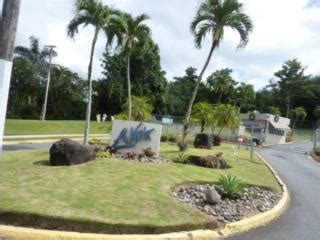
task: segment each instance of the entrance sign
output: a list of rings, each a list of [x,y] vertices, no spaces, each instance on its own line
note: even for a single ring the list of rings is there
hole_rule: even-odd
[[[119,152],[125,152],[132,151],[138,153],[143,152],[143,149],[149,148],[159,156],[160,143],[160,139],[162,130],[162,125],[158,124],[154,124],[142,122],[128,121],[122,120],[118,120],[114,119],[112,123],[112,137],[111,142],[113,147],[119,150]]]

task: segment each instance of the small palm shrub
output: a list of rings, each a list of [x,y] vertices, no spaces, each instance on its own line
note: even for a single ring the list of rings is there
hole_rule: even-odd
[[[104,150],[100,150],[96,153],[99,159],[100,158],[107,158],[111,156],[109,155],[111,155],[109,151]]]
[[[188,159],[188,155],[184,152],[179,152],[177,155],[177,156],[173,161],[177,163],[180,163],[185,164],[189,162]]]
[[[236,198],[240,196],[244,191],[244,186],[240,180],[234,176],[228,175],[221,175],[218,180],[218,182],[217,184],[222,187],[223,191],[223,195],[224,195],[229,198]]]

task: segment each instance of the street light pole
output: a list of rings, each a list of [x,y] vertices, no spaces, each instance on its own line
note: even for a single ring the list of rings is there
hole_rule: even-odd
[[[45,121],[46,116],[47,102],[48,95],[50,82],[51,69],[51,65],[53,54],[53,48],[57,47],[53,45],[47,45],[46,48],[47,46],[50,50],[49,51],[49,62],[48,75],[47,79],[46,90],[45,94],[44,103],[42,109],[41,120],[44,121]]]
[[[11,76],[12,64],[12,60],[14,51],[14,47],[18,22],[20,7],[20,0],[4,0],[2,7],[2,13],[0,16],[0,155],[2,152],[2,143],[3,139],[4,129],[7,107],[8,96]]]

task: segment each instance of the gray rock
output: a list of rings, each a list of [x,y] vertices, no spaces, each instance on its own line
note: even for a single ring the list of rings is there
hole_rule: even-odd
[[[96,158],[96,154],[93,148],[91,147],[82,145],[77,142],[70,139],[61,139],[61,140],[54,143],[53,144],[50,149],[50,161],[51,165],[55,166],[68,165],[80,164],[89,161],[93,160]]]
[[[214,187],[211,187],[207,188],[207,189],[205,193],[205,201],[210,204],[216,204],[221,202],[221,198],[220,194],[216,191]]]

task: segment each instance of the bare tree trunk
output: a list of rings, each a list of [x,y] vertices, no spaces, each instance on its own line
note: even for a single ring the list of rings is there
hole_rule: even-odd
[[[86,122],[84,134],[84,139],[83,144],[87,145],[88,144],[88,140],[90,127],[91,111],[92,99],[92,81],[91,77],[92,69],[93,58],[95,46],[97,39],[99,31],[98,27],[97,29],[96,27],[95,31],[91,49],[90,60],[88,68],[88,78],[89,86],[88,99],[86,115]]]
[[[0,15],[0,155],[2,152],[2,142],[4,130],[5,120],[7,109],[7,105],[8,97],[11,75],[12,65],[12,61],[14,49],[17,28],[20,8],[20,0],[4,0],[2,4],[2,12]]]
[[[128,119],[130,122],[131,118],[131,88],[130,71],[130,54],[128,54],[127,59],[127,77],[128,93]]]
[[[204,73],[209,63],[212,56],[214,50],[217,44],[215,40],[212,43],[212,45],[209,54],[205,63],[201,71],[197,82],[191,97],[186,115],[184,124],[182,140],[182,144],[185,145],[185,139],[188,134],[190,123],[190,117],[192,109],[193,104],[199,87],[201,81]]]

